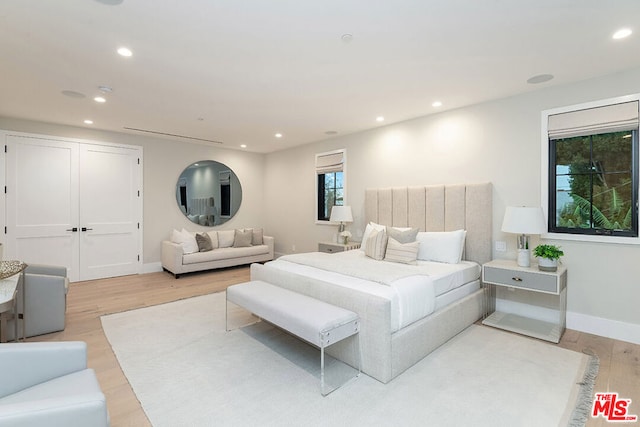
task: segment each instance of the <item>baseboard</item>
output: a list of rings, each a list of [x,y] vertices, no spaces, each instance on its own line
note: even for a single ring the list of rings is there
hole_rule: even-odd
[[[142,269],[141,274],[144,274],[158,272],[164,271],[163,270],[161,262],[155,262],[153,263],[145,263],[142,265]]]
[[[579,331],[636,344],[640,344],[640,325],[613,320],[572,312],[567,312],[566,316],[567,328]]]

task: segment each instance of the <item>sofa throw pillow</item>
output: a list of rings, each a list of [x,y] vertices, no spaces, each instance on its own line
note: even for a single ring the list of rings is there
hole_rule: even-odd
[[[183,253],[186,254],[195,253],[199,251],[196,239],[194,233],[192,233],[183,228],[180,233],[182,237],[181,245],[183,246]]]
[[[386,231],[388,238],[392,238],[401,244],[415,242],[419,229],[417,228],[408,228],[386,227]]]
[[[419,242],[415,241],[407,243],[401,243],[389,235],[384,260],[394,262],[408,264],[416,264],[417,257],[420,244]]]
[[[386,247],[387,241],[386,234],[384,230],[377,230],[375,229],[370,232],[366,242],[366,247],[365,254],[369,257],[377,260],[381,260],[384,258]]]
[[[431,261],[455,264],[461,262],[466,234],[466,230],[461,229],[449,232],[420,232],[417,236],[417,240],[420,244],[418,255],[419,260]]]
[[[252,229],[252,245],[257,246],[255,245],[260,245],[264,244],[263,233],[263,229],[261,228],[256,228]]]
[[[248,229],[249,230],[244,230],[236,229],[235,232],[233,247],[237,248],[240,247],[247,247],[251,246],[253,234],[252,230]]]
[[[235,236],[235,230],[220,230],[222,231],[218,231],[218,236],[219,248],[223,248],[232,247],[234,242]]]
[[[208,234],[203,232],[204,233],[196,233],[195,237],[199,250],[199,252],[207,252],[213,250],[212,243],[210,238]]]
[[[207,233],[211,241],[212,249],[216,249],[219,247],[218,236],[218,235],[217,231],[208,231]]]

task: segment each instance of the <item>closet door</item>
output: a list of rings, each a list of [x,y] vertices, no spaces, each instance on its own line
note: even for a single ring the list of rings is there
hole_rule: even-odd
[[[125,275],[138,273],[139,262],[141,202],[140,191],[141,187],[140,176],[141,165],[139,164],[140,150],[119,147],[83,144],[80,148],[80,175],[79,184],[80,214],[80,278],[84,280]]]
[[[70,281],[88,280],[139,273],[142,250],[142,196],[142,183],[141,148],[133,147],[84,143],[60,138],[23,135],[7,135],[6,172],[6,218],[5,259],[17,259],[27,262],[67,266]]]
[[[5,258],[21,260],[27,263],[40,263],[62,265],[68,267],[68,276],[74,280],[78,280],[79,231],[72,231],[78,227],[79,202],[78,197],[78,165],[79,155],[78,144],[58,140],[8,135],[6,153],[6,221]]]

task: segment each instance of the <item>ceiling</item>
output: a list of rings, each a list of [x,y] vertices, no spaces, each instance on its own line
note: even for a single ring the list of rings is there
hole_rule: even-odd
[[[623,26],[633,30],[640,13],[639,0],[347,0],[58,0],[1,0],[0,5],[0,116],[146,135],[149,130],[175,140],[264,153],[347,134],[463,106],[640,67],[640,29],[624,40],[612,40],[612,34]],[[526,83],[529,78],[543,74],[553,74],[553,80],[537,84]],[[115,52],[121,45],[132,49],[132,57],[123,57]],[[100,94],[107,101],[100,104],[92,99]],[[431,106],[436,99],[444,104],[439,108]],[[73,91],[76,97],[64,95],[62,91]]]

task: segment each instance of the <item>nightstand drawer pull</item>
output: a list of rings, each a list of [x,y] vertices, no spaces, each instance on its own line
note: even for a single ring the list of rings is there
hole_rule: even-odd
[[[519,282],[522,282],[523,279],[519,277],[512,277],[512,280]]]

